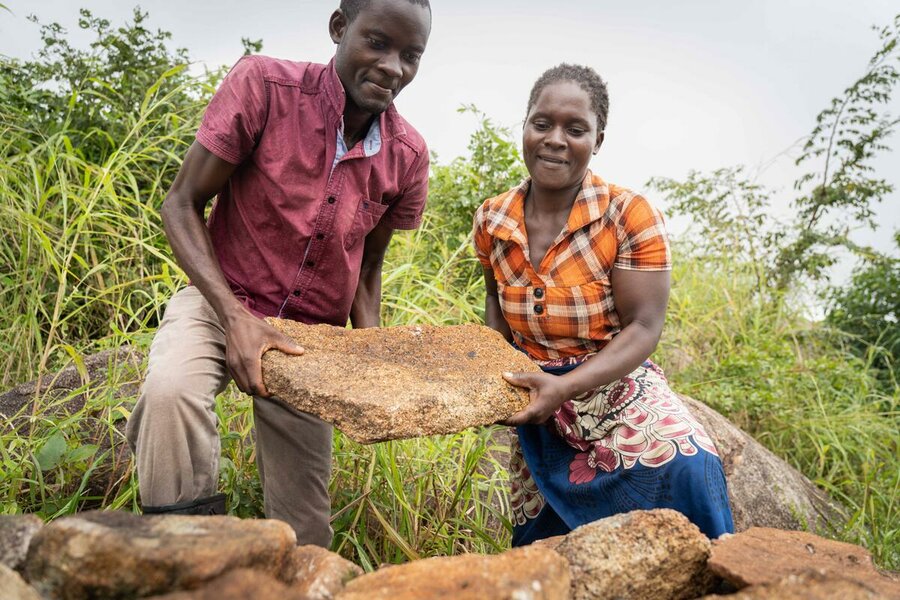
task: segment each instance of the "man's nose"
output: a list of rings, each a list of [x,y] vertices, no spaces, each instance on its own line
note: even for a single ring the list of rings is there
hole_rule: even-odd
[[[399,53],[393,53],[393,52],[385,55],[379,63],[378,67],[387,75],[393,78],[400,78],[403,74]]]

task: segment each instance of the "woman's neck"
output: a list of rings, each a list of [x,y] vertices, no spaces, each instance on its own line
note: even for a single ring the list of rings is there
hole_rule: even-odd
[[[541,216],[553,216],[562,213],[566,215],[570,213],[581,187],[580,183],[570,188],[551,190],[543,189],[535,185],[533,180],[526,197],[525,208],[526,214]]]

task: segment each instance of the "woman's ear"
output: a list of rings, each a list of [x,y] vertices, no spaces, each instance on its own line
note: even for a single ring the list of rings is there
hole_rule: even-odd
[[[329,33],[332,40],[335,44],[339,44],[341,41],[348,25],[347,18],[341,9],[336,9],[329,19]]]
[[[596,142],[593,150],[593,154],[596,155],[598,152],[605,138],[605,132],[603,131],[598,132]]]

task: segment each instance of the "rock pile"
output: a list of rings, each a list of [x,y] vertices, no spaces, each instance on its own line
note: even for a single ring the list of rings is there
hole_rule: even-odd
[[[362,443],[439,434],[455,433],[473,426],[490,424],[506,418],[528,405],[528,392],[504,382],[502,371],[539,371],[538,367],[524,354],[513,349],[498,332],[480,325],[438,326],[423,325],[352,330],[326,325],[307,325],[290,320],[268,319],[271,324],[291,337],[304,348],[305,354],[298,357],[271,350],[263,356],[263,371],[266,387],[287,404],[331,422],[347,436]]]
[[[490,556],[473,554],[430,558],[399,565],[389,565],[364,575],[359,567],[322,548],[295,545],[294,533],[286,524],[272,520],[242,520],[232,517],[142,516],[116,512],[89,512],[57,520],[34,531],[32,518],[20,516],[0,516],[0,548],[25,544],[25,557],[4,553],[0,568],[0,596],[6,600],[66,600],[150,598],[172,600],[406,600],[434,598],[519,600],[613,598],[624,600],[678,600],[696,598],[900,599],[900,581],[873,568],[866,550],[803,533],[756,529],[710,542],[682,514],[665,509],[627,513],[587,524],[562,537]],[[729,596],[706,595],[712,590],[740,590]]]

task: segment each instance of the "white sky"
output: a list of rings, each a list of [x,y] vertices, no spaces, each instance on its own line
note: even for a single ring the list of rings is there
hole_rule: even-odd
[[[879,41],[871,25],[887,25],[900,10],[897,0],[756,0],[749,2],[715,0],[616,2],[601,0],[433,0],[433,32],[416,80],[398,97],[398,109],[418,128],[443,163],[464,152],[476,119],[455,112],[462,103],[474,103],[496,122],[518,129],[532,83],[543,70],[564,60],[591,65],[608,81],[612,103],[606,141],[591,167],[609,181],[640,190],[650,176],[684,177],[690,169],[705,171],[743,163],[759,174],[758,181],[781,191],[774,199],[776,210],[786,211],[793,180],[798,174],[790,157],[798,155],[795,143],[813,128],[815,115],[863,72]],[[327,33],[327,19],[339,0],[144,0],[153,26],[172,31],[174,45],[187,47],[192,58],[208,65],[231,64],[241,55],[240,37],[263,38],[265,54],[299,60],[328,61],[334,50]],[[75,34],[78,7],[85,7],[117,24],[130,17],[132,4],[125,0],[1,0],[14,14],[0,11],[0,53],[25,58],[39,48],[38,28],[24,19],[28,13],[64,24]],[[860,240],[890,250],[892,232],[900,227],[900,193],[896,192],[878,211],[882,226],[876,234],[859,235]],[[896,152],[879,158],[876,170],[900,189],[900,155]],[[898,89],[890,112],[900,115],[900,93]],[[671,223],[676,233],[684,224]],[[891,144],[900,151],[896,137]]]

